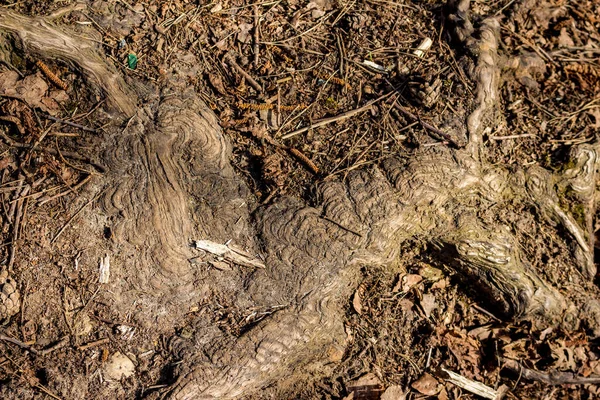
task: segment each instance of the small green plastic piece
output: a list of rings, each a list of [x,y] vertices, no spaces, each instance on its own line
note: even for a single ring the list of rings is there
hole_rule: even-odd
[[[138,63],[138,59],[136,55],[134,54],[128,54],[127,61],[128,67],[133,70],[134,69],[136,69]]]

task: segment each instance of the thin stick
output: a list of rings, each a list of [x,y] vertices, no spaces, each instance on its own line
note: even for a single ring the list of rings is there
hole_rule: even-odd
[[[101,345],[109,343],[109,338],[103,338],[86,344],[78,347],[79,350],[86,350],[90,348],[96,347]]]
[[[82,11],[86,9],[87,5],[83,3],[76,3],[73,5],[67,6],[59,9],[55,11],[46,17],[45,18],[45,19],[50,20],[55,20],[75,11]]]
[[[32,353],[37,355],[39,352],[23,342],[13,338],[0,334],[0,340],[12,343],[18,346],[31,352]]]
[[[516,32],[504,27],[501,27],[502,30],[509,33],[511,35],[515,36],[519,39],[526,45],[533,49],[541,58],[545,58],[556,66],[560,68],[560,64],[557,63],[548,53],[538,46],[533,43],[529,40]]]
[[[62,398],[56,395],[49,391],[46,387],[41,384],[38,384],[34,386],[34,387],[42,391],[43,392],[56,400],[63,400]]]
[[[357,236],[362,238],[364,236],[363,235],[351,229],[344,226],[338,222],[331,219],[325,216],[321,216],[320,218],[324,219],[324,220],[329,222],[348,232],[353,234]]]
[[[55,344],[45,349],[38,352],[41,355],[46,355],[54,351],[64,347],[69,343],[69,336],[64,336],[62,339]]]
[[[523,138],[532,137],[535,135],[528,133],[526,134],[511,135],[503,136],[491,136],[490,139],[491,140],[499,141],[504,140],[514,139]]]
[[[296,130],[282,136],[281,139],[282,140],[288,139],[297,135],[308,131],[311,129],[315,129],[329,124],[334,122],[341,121],[354,116],[365,111],[369,110],[374,104],[387,97],[392,93],[389,93],[379,98],[374,100],[363,106],[353,110],[351,110],[333,117],[324,118],[316,121],[309,126],[302,128]]]
[[[471,307],[483,314],[498,322],[502,322],[502,320],[497,317],[490,312],[484,309],[476,304],[471,304]]]
[[[55,242],[73,220],[88,206],[94,201],[95,201],[98,196],[99,195],[96,195],[80,208],[63,226],[55,235],[51,241],[51,244]]]
[[[396,102],[394,105],[395,108],[407,117],[414,121],[418,121],[423,127],[446,140],[447,141],[457,147],[461,147],[451,136],[432,125],[428,123],[423,121],[417,116],[405,109]]]
[[[30,189],[30,186],[28,185],[20,192],[18,201],[17,201],[15,217],[13,225],[12,241],[7,266],[8,271],[12,271],[12,269],[15,259],[16,252],[16,248],[20,226],[21,219],[23,210],[23,200],[22,196],[26,196]]]
[[[259,24],[260,18],[259,13],[259,9],[257,4],[253,4],[254,12],[254,64],[255,68],[258,68],[259,62],[259,45],[260,37]]]
[[[256,91],[260,93],[263,91],[261,85],[255,80],[240,66],[239,66],[233,58],[233,55],[229,54],[226,57],[226,61],[241,75],[246,79],[246,80]]]
[[[51,132],[47,135],[51,136],[62,137],[79,137],[82,135],[78,133],[68,132]]]
[[[47,198],[45,198],[38,203],[40,206],[51,201],[56,199],[73,192],[80,188],[91,180],[92,176],[93,175],[87,175],[81,182],[65,191],[59,193],[51,197]]]
[[[59,118],[48,115],[42,114],[43,117],[50,120],[72,126],[86,131],[93,132],[97,132],[97,130],[86,126]]]
[[[14,200],[18,200],[24,183],[24,179],[23,179],[19,181],[18,186],[16,189],[17,191],[14,195],[13,200],[12,202],[11,200],[11,206],[9,210],[8,217],[8,222],[13,223],[16,210],[17,204]]]
[[[293,36],[286,39],[283,39],[279,41],[267,42],[262,42],[262,44],[269,45],[274,45],[283,44],[296,39],[300,38],[305,35],[309,33],[317,28],[327,20],[330,16],[334,14],[335,10],[333,11],[332,11],[320,18],[318,22],[310,28],[298,34]]]
[[[66,152],[68,151],[58,152],[57,150],[44,148],[40,148],[39,150],[50,154],[56,156],[66,157],[87,163],[93,166],[100,172],[105,172],[106,169],[102,166],[98,164],[92,162],[90,159],[73,152]],[[15,141],[9,137],[0,130],[0,137],[8,144],[13,147],[22,148],[30,148],[33,146],[30,144],[26,144]],[[89,173],[89,171],[84,171]]]

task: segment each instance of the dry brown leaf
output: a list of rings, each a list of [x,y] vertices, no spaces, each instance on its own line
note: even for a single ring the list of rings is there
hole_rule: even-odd
[[[359,315],[362,315],[362,308],[363,310],[362,302],[361,298],[364,291],[364,287],[361,285],[355,292],[353,296],[352,302],[353,308]]]
[[[448,391],[447,393],[446,387],[443,387],[438,395],[437,399],[440,400],[449,400]]]
[[[595,121],[591,126],[596,129],[600,128],[600,107],[596,107],[591,109],[586,113],[594,118]]]
[[[550,342],[549,346],[551,350],[552,356],[555,360],[554,368],[565,371],[577,371],[577,363],[575,357],[575,353],[573,348],[565,345],[563,340],[556,342]]]
[[[399,303],[404,315],[411,315],[413,314],[413,310],[414,304],[411,300],[405,298],[401,300],[400,299]]]
[[[13,72],[10,71],[0,75],[0,94],[11,96],[16,96],[20,98],[31,107],[37,107],[47,112],[52,111],[54,114],[56,110],[49,110],[47,106],[43,103],[44,97],[48,91],[49,87],[44,78],[40,72],[27,76],[23,79],[15,82]]]
[[[561,47],[571,47],[575,45],[575,44],[568,33],[566,28],[562,28],[560,32],[560,34],[558,38],[558,45]]]
[[[502,350],[504,357],[515,360],[519,360],[528,357],[527,349],[529,346],[529,340],[524,338],[519,340],[514,341],[502,347]]]
[[[223,83],[221,76],[214,74],[210,73],[212,74],[208,74],[208,78],[211,85],[219,94],[223,95],[227,94],[227,92]]]
[[[5,71],[1,73],[0,74],[0,92],[5,93],[6,90],[12,89],[16,86],[18,79],[19,81],[19,76],[17,72],[10,70],[9,71]]]
[[[402,289],[405,293],[406,292],[416,285],[420,283],[423,279],[423,277],[419,275],[415,274],[406,274],[402,279]]]
[[[380,399],[381,400],[404,400],[407,398],[409,391],[404,391],[401,386],[397,385],[393,385],[388,387],[382,395]]]
[[[439,290],[444,289],[449,286],[449,281],[447,277],[436,282],[431,286],[431,290]]]
[[[458,363],[461,374],[468,378],[473,379],[481,380],[482,377],[480,368],[481,364],[481,346],[478,340],[468,336],[465,330],[454,329],[445,332],[441,338],[441,344],[447,346],[456,359]]]
[[[252,33],[253,25],[251,24],[245,23],[241,23],[239,26],[240,31],[238,32],[237,39],[242,43],[249,43],[252,39]]]
[[[468,332],[468,336],[476,338],[481,341],[481,340],[485,340],[489,338],[492,333],[493,333],[492,324],[486,324],[488,325],[481,326],[473,329]]]
[[[436,395],[440,390],[440,386],[438,382],[431,374],[425,373],[416,381],[411,384],[411,387],[415,390],[424,395],[431,396]]]
[[[364,375],[355,381],[351,382],[348,386],[349,391],[351,391],[354,395],[354,400],[379,400],[383,391],[383,387],[378,377],[373,373],[369,373]]]
[[[420,304],[427,318],[429,318],[433,310],[437,309],[437,305],[435,296],[432,294],[423,294]]]

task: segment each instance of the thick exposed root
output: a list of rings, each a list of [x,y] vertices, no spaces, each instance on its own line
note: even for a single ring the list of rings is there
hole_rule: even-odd
[[[498,94],[497,40],[498,21],[485,19],[477,35],[468,19],[468,2],[461,2],[454,19],[462,21],[459,37],[477,55],[475,111],[468,117],[469,144],[466,149],[433,148],[416,152],[408,159],[390,158],[379,168],[351,172],[345,182],[327,181],[319,189],[321,205],[310,208],[297,199],[284,198],[250,218],[248,190],[229,164],[230,147],[214,116],[192,92],[163,92],[160,100],[136,111],[134,98],[91,46],[40,20],[31,20],[6,12],[0,13],[0,28],[19,37],[24,49],[44,57],[56,57],[76,63],[94,83],[103,86],[110,101],[127,116],[134,115],[124,131],[114,131],[104,153],[108,168],[100,207],[93,212],[109,221],[114,232],[110,251],[120,269],[115,273],[126,278],[113,280],[110,287],[115,307],[134,312],[132,303],[143,309],[146,327],[162,315],[173,323],[182,319],[186,301],[198,295],[204,284],[214,291],[228,293],[242,309],[252,307],[278,309],[239,338],[216,334],[209,324],[198,325],[196,335],[201,338],[183,358],[179,379],[168,396],[179,399],[235,398],[257,390],[314,363],[326,363],[331,349],[344,344],[343,305],[354,287],[358,266],[394,264],[403,244],[413,238],[434,243],[442,249],[435,255],[439,263],[452,267],[475,283],[494,308],[510,318],[529,318],[547,324],[556,323],[572,304],[534,270],[521,252],[509,227],[482,222],[478,210],[520,199],[531,203],[550,219],[558,220],[572,236],[585,273],[592,274],[590,216],[594,208],[593,197],[598,155],[596,148],[586,147],[574,151],[574,166],[566,170],[561,184],[575,192],[586,209],[585,226],[560,208],[556,192],[557,179],[543,169],[532,169],[511,175],[506,170],[486,164],[481,132],[493,117]],[[265,268],[250,272],[237,272],[214,279],[198,279],[199,271],[187,261],[194,255],[188,244],[195,238],[223,243],[229,240],[264,259]],[[600,307],[591,302],[585,310],[589,325],[600,319]]]
[[[92,43],[79,38],[67,29],[53,26],[43,18],[30,18],[7,10],[3,8],[0,12],[0,30],[11,35],[26,54],[42,58],[54,58],[66,61],[80,69],[92,85],[103,90],[109,103],[118,111],[128,117],[135,113],[137,104],[137,96],[128,87],[121,76],[113,68],[108,65]],[[1,57],[9,58],[10,54],[0,54]]]

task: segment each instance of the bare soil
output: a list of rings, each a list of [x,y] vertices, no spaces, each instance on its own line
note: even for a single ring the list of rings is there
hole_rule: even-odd
[[[416,148],[450,147],[468,140],[463,116],[472,111],[473,69],[449,33],[446,4],[433,1],[396,2],[379,0],[258,2],[254,5],[240,1],[87,1],[79,8],[74,1],[1,1],[1,8],[30,16],[52,16],[54,24],[68,26],[96,45],[144,104],[155,100],[168,80],[190,86],[215,114],[232,147],[232,166],[250,190],[244,194],[251,211],[269,206],[284,195],[319,204],[319,187],[337,178],[344,182],[351,171],[379,165],[391,155],[409,157]],[[113,139],[114,115],[100,91],[88,84],[76,67],[61,60],[42,60],[67,86],[60,89],[29,55],[16,52],[0,69],[0,116],[19,120],[1,119],[0,151],[2,218],[1,265],[14,264],[14,278],[21,294],[19,309],[0,327],[0,394],[5,398],[158,398],[175,382],[181,351],[201,320],[237,338],[278,310],[258,308],[249,314],[233,293],[222,297],[204,287],[205,296],[189,299],[175,320],[156,318],[156,326],[140,322],[134,314],[119,314],[105,288],[98,283],[98,261],[112,249],[116,224],[87,207],[98,199],[99,175],[105,174],[106,144]],[[531,370],[568,372],[583,377],[600,377],[599,340],[582,327],[569,332],[557,327],[540,329],[530,321],[509,321],[482,306],[475,290],[457,278],[455,270],[432,262],[432,247],[419,239],[404,244],[394,265],[361,268],[357,289],[345,299],[345,344],[322,368],[284,379],[249,398],[348,399],[410,398],[473,399],[478,397],[442,379],[441,366],[493,388],[508,385],[507,399],[598,398],[599,384],[550,384],[522,377],[505,366],[501,359],[517,360]],[[564,168],[571,146],[596,141],[600,130],[600,5],[593,1],[505,1],[472,3],[475,20],[492,15],[502,16],[500,50],[507,66],[502,72],[500,108],[504,117],[483,134],[490,164],[516,168],[534,165],[557,171]],[[523,204],[513,205],[524,208],[519,220],[504,221],[518,226],[523,253],[542,270],[547,262],[550,282],[581,279],[559,275],[569,252],[564,230],[537,221]],[[107,378],[107,366],[117,352],[127,355],[136,368],[134,374],[120,380]],[[294,132],[317,121],[357,109],[374,100],[374,105],[365,111],[312,130]],[[561,205],[575,215],[580,211],[567,193]],[[204,274],[209,275],[232,267],[226,263],[213,263]],[[428,37],[433,43],[420,57],[414,51]],[[450,137],[443,137],[423,124],[431,124]],[[258,91],[240,69],[260,84]],[[254,274],[245,271],[243,281],[251,282]],[[118,129],[128,130],[130,121],[124,120]],[[127,293],[124,301],[136,298],[137,293]],[[127,282],[129,276],[111,276]],[[28,95],[26,102],[13,98]],[[89,234],[89,243],[78,241]]]

